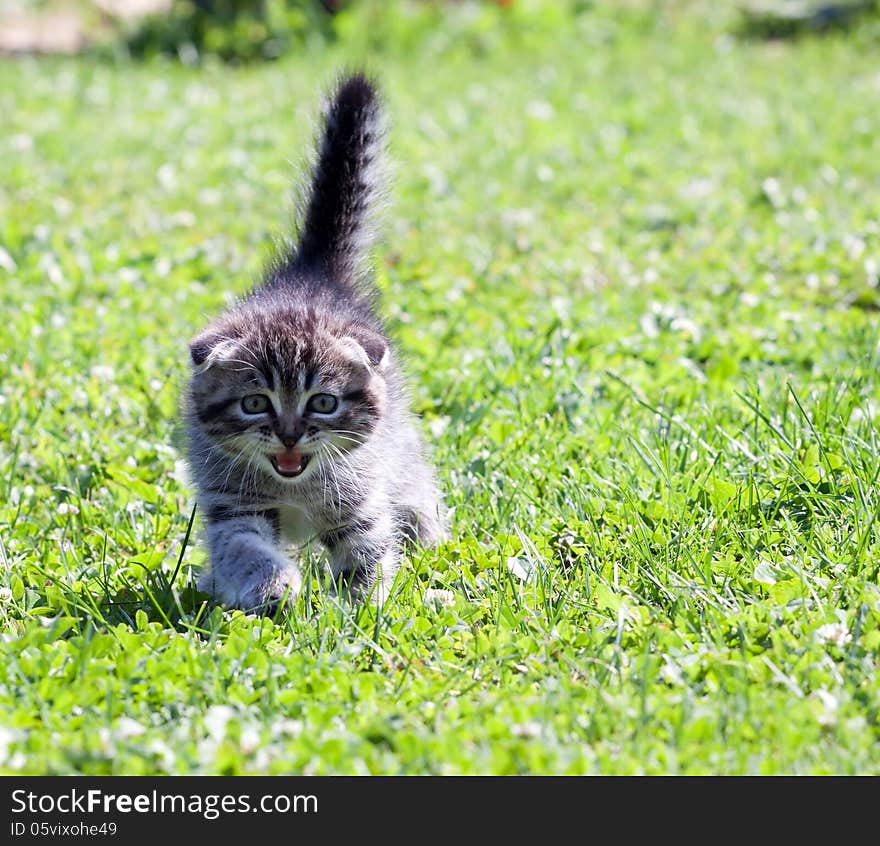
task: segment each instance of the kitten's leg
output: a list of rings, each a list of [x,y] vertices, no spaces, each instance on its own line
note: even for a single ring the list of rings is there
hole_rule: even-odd
[[[400,552],[390,516],[385,515],[372,519],[357,519],[347,526],[325,534],[321,539],[328,551],[330,558],[332,575],[337,584],[347,584],[351,595],[357,599],[371,598],[379,607],[384,604],[400,564]]]
[[[446,516],[441,510],[440,506],[435,504],[432,508],[421,508],[417,506],[406,506],[400,509],[398,519],[401,532],[407,544],[417,544],[424,547],[432,546],[447,537]]]
[[[278,547],[277,513],[271,512],[231,513],[214,509],[209,513],[207,532],[211,555],[210,569],[206,570],[199,579],[199,589],[214,595],[223,605],[248,611],[261,610],[271,615],[283,601],[291,605],[299,593],[302,581],[298,568],[282,554]]]

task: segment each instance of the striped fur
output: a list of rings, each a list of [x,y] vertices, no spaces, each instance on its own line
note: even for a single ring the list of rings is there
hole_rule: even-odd
[[[408,542],[433,543],[445,532],[442,502],[406,399],[403,374],[373,304],[373,290],[364,283],[364,258],[369,245],[368,215],[380,187],[376,180],[381,138],[378,94],[365,76],[357,74],[339,84],[325,113],[324,129],[299,244],[270,267],[262,284],[198,335],[190,345],[192,372],[185,399],[190,464],[207,533],[211,562],[199,585],[228,606],[271,611],[296,597],[302,581],[298,566],[284,553],[284,545],[317,541],[326,548],[334,580],[347,584],[355,595],[371,594],[382,601]],[[316,411],[318,399],[335,405],[332,411]],[[244,398],[256,399],[257,412],[248,411]]]

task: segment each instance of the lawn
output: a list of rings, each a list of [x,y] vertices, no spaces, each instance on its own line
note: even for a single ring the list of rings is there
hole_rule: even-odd
[[[737,37],[731,8],[711,4],[525,3],[519,8],[452,6],[438,28],[411,17],[365,29],[366,11],[329,49],[311,45],[274,62],[237,67],[87,56],[0,61],[0,547],[0,772],[14,773],[880,773],[880,539],[877,522],[880,223],[880,37],[868,22],[847,33],[770,42]],[[291,187],[305,167],[320,92],[338,68],[364,57],[384,86],[395,174],[375,263],[389,328],[407,363],[412,393],[452,514],[452,540],[411,557],[382,613],[335,603],[318,568],[290,616],[273,620],[214,607],[193,586],[205,556],[183,460],[176,408],[186,374],[188,341],[210,316],[248,289],[294,217]]]

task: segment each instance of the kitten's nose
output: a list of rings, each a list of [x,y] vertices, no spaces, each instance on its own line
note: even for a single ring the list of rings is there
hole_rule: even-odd
[[[299,429],[290,431],[278,432],[277,436],[286,449],[291,449],[300,440],[302,433]]]
[[[286,449],[292,448],[302,437],[305,427],[301,418],[294,417],[285,419],[278,419],[274,428],[275,434],[279,440]]]

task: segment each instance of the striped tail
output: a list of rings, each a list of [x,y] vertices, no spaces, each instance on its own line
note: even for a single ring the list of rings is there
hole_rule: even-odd
[[[352,284],[357,284],[362,261],[373,239],[369,224],[369,212],[380,189],[379,161],[382,150],[382,128],[380,104],[376,88],[364,74],[357,73],[341,80],[325,109],[323,131],[316,165],[313,172],[308,204],[296,254],[296,264],[305,269],[315,269]]]

